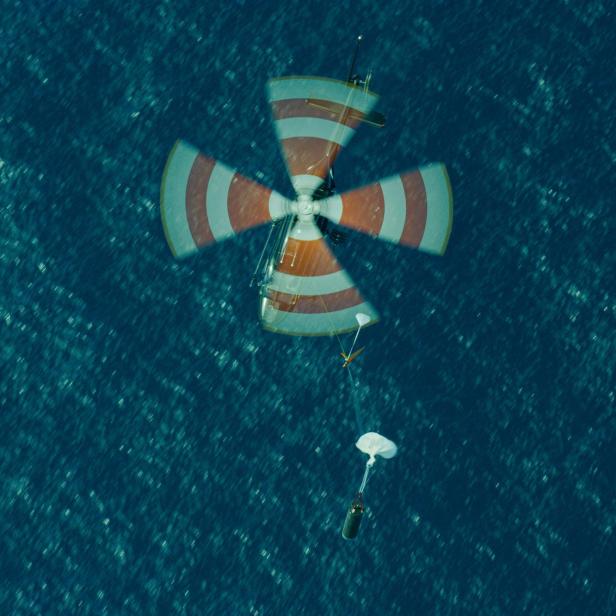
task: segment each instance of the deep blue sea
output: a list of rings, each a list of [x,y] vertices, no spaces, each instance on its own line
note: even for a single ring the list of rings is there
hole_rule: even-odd
[[[235,1],[4,0],[0,18],[0,615],[320,616],[339,615],[607,615],[616,613],[615,217],[616,173],[616,13],[608,0],[373,2]],[[270,77],[299,74],[346,78],[357,34],[365,35],[358,68],[372,69],[386,128],[363,127],[335,164],[340,192],[430,162],[446,162],[454,192],[454,224],[447,254],[439,258],[351,233],[334,252],[383,319],[361,336],[368,350],[353,366],[363,423],[397,442],[400,455],[376,465],[366,493],[367,510],[357,541],[344,541],[340,534],[346,510],[361,479],[365,457],[358,451],[351,390],[340,369],[336,339],[297,339],[264,332],[258,322],[258,292],[248,285],[268,231],[260,227],[177,263],[166,246],[159,215],[159,186],[166,158],[177,137],[290,197],[291,189],[270,119],[264,84]]]

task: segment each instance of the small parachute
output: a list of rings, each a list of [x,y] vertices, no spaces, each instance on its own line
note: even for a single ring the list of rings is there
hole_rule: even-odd
[[[371,319],[370,316],[363,313],[357,313],[356,315],[356,319],[358,323],[360,328],[369,323]]]

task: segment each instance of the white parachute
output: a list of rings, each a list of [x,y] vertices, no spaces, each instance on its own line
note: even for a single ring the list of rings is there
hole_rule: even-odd
[[[358,323],[360,328],[369,323],[371,319],[371,317],[370,316],[363,313],[357,313],[356,315],[356,319]]]
[[[368,463],[372,466],[376,460],[375,456],[378,455],[387,459],[393,458],[397,452],[397,447],[394,442],[375,432],[368,432],[360,437],[356,443],[356,447],[370,456]]]

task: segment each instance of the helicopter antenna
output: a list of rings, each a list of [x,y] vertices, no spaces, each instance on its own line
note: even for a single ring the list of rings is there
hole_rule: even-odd
[[[350,69],[349,74],[347,80],[348,83],[353,83],[354,71],[358,53],[361,42],[363,39],[363,35],[358,35],[354,52]]]

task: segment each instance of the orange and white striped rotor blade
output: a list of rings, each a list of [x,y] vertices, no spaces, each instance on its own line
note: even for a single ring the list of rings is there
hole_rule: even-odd
[[[287,214],[287,200],[278,193],[242,176],[223,164],[198,152],[193,146],[183,141],[177,141],[169,155],[163,175],[161,187],[161,215],[166,238],[173,254],[179,258],[192,254],[202,247],[233,236],[242,231],[282,217]]]
[[[358,323],[355,316],[359,313],[367,314],[365,326],[378,322],[379,317],[376,311],[362,296],[347,273],[342,268],[329,248],[314,221],[298,221],[289,236],[283,256],[266,288],[261,307],[261,316],[264,328],[273,332],[301,336],[320,336],[337,334],[356,330]]]
[[[346,146],[354,134],[356,126],[369,114],[378,100],[378,95],[346,82],[319,77],[292,76],[269,80],[267,91],[273,114],[275,128],[295,191],[299,194],[311,195],[325,179],[340,149]]]
[[[414,247],[420,250],[442,255],[445,251],[451,230],[453,215],[453,201],[451,187],[445,165],[438,163],[419,168],[418,170],[393,176],[370,185],[320,201],[320,214],[339,224],[388,241]]]

